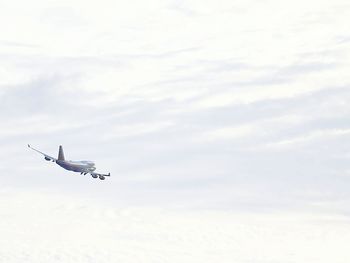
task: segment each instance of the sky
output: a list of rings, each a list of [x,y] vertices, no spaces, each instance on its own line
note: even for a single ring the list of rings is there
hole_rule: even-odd
[[[14,263],[21,262],[150,262],[169,263],[176,262],[297,263],[349,262],[350,169],[349,165],[350,109],[349,69],[350,43],[350,2],[343,0],[216,0],[176,0],[122,1],[40,0],[24,1],[0,1],[0,236],[0,262]],[[63,145],[66,158],[72,160],[90,160],[95,162],[99,173],[112,173],[104,181],[66,171],[28,148],[27,143],[51,156],[57,156],[59,145]]]
[[[348,214],[350,197],[348,187],[350,183],[349,148],[349,67],[350,35],[348,31],[350,4],[346,1],[279,1],[275,0],[253,1],[159,1],[45,1],[47,0],[0,2],[0,102],[1,178],[3,191],[52,192],[95,199],[121,206],[127,205],[184,208],[262,211],[300,209]],[[26,148],[28,143],[50,155],[57,156],[58,145],[63,145],[66,157],[73,160],[94,160],[99,173],[111,172],[112,176],[103,182],[75,175],[43,160],[40,156]]]

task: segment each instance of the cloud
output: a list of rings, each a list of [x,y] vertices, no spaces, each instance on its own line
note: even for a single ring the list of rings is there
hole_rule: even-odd
[[[348,219],[346,216],[334,216],[308,212],[298,213],[291,212],[280,214],[227,211],[194,211],[181,209],[167,210],[151,207],[124,208],[98,203],[90,198],[74,198],[46,192],[31,193],[26,191],[18,192],[9,189],[0,193],[1,197],[2,217],[0,228],[2,235],[0,259],[11,263],[18,262],[35,262],[42,260],[56,262],[107,262],[118,260],[125,262],[150,262],[161,259],[167,262],[189,262],[193,261],[210,262],[214,260],[229,262],[233,259],[238,262],[266,260],[271,261],[289,261],[328,262],[332,260],[339,262],[338,258],[347,259],[347,242],[350,238],[350,234],[346,223]],[[325,245],[327,250],[318,250]],[[236,249],[231,249],[234,243]],[[334,260],[335,253],[338,257]]]
[[[280,3],[276,1],[222,1],[219,5],[210,2],[155,1],[145,4],[102,1],[99,5],[77,1],[59,4],[36,1],[18,11],[16,2],[0,7],[3,26],[14,20],[17,30],[3,29],[0,46],[0,84],[2,161],[1,175],[4,185],[33,188],[37,186],[81,194],[95,192],[96,182],[91,179],[77,177],[48,163],[40,163],[40,158],[25,151],[26,144],[31,143],[52,155],[56,154],[58,144],[64,144],[71,159],[91,159],[96,161],[99,170],[113,173],[109,183],[99,185],[101,191],[113,201],[123,199],[127,203],[149,202],[155,205],[206,205],[211,208],[239,206],[239,199],[254,206],[282,208],[312,202],[306,192],[310,188],[315,192],[322,192],[333,180],[333,175],[348,171],[344,161],[334,157],[347,155],[345,138],[348,128],[348,87],[349,83],[347,55],[348,47],[338,41],[346,41],[347,4],[340,10],[345,1],[334,1]],[[329,196],[339,196],[346,179],[342,178],[334,184]],[[264,191],[272,193],[262,200],[256,193]],[[322,178],[320,184],[312,184],[318,174]],[[231,194],[239,189],[243,195]],[[7,176],[10,170],[16,177]]]

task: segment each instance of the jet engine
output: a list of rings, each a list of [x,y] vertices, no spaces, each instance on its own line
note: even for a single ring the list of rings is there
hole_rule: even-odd
[[[105,180],[105,177],[101,175],[99,177],[100,180]]]
[[[45,156],[44,159],[47,161],[51,161],[51,159]]]
[[[92,174],[93,179],[94,178],[95,178],[99,177],[95,174]]]

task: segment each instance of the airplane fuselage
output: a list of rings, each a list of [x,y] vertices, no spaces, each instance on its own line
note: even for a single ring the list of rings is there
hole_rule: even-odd
[[[96,170],[95,164],[93,162],[89,161],[73,161],[61,160],[57,160],[56,163],[63,168],[70,171],[83,173],[92,172]]]

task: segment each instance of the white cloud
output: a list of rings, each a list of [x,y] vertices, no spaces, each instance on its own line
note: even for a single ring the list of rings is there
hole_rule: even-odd
[[[350,134],[350,129],[329,129],[327,130],[319,130],[313,131],[307,134],[304,134],[300,136],[289,138],[285,140],[280,141],[267,144],[265,147],[275,149],[285,149],[299,147],[306,144],[317,141],[320,142],[324,142],[329,138],[334,138],[346,136]]]
[[[116,207],[109,204],[99,204],[89,198],[77,198],[45,193],[15,192],[10,190],[0,192],[1,197],[2,219],[0,225],[1,238],[0,243],[0,260],[11,263],[20,262],[109,262],[113,261],[134,262],[154,262],[160,260],[164,262],[211,262],[215,261],[226,262],[244,262],[248,261],[257,262],[285,262],[289,261],[298,262],[306,261],[312,263],[332,262],[339,263],[350,259],[347,252],[350,234],[346,224],[348,217],[306,213],[262,214],[215,211],[203,211],[173,210],[148,207]]]

